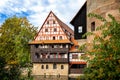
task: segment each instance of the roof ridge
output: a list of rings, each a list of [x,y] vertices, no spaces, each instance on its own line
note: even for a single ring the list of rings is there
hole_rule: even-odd
[[[55,17],[60,26],[69,32],[73,35],[74,35],[74,31],[66,24],[63,22],[53,13],[53,14]]]

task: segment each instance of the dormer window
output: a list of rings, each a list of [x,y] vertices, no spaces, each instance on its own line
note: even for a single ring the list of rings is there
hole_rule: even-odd
[[[78,33],[82,33],[82,26],[78,26]]]

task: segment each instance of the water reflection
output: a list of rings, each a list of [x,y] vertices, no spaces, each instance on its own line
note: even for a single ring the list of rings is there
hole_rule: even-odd
[[[71,78],[66,76],[33,76],[33,80],[77,80],[75,78]]]

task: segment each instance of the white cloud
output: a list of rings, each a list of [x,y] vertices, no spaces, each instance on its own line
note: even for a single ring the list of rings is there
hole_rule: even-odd
[[[26,14],[26,16],[33,25],[37,26],[41,26],[43,23],[45,19],[51,10],[55,13],[56,17],[57,15],[60,20],[61,18],[61,20],[69,25],[70,25],[69,23],[79,10],[80,8],[86,0],[0,0],[0,13],[4,14],[8,16],[9,16],[13,15],[17,13],[21,13],[22,16],[22,12],[24,12],[28,14],[27,16]]]

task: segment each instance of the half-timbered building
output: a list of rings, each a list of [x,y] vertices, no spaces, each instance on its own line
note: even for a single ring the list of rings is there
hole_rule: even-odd
[[[71,29],[64,23],[59,19],[58,19],[56,15],[51,11],[46,19],[43,24],[35,38],[34,41],[33,41],[29,43],[31,47],[31,57],[33,64],[33,74],[36,75],[68,75],[69,71],[69,59],[68,57],[69,51],[73,44],[71,40],[73,38],[74,34],[73,30]]]

